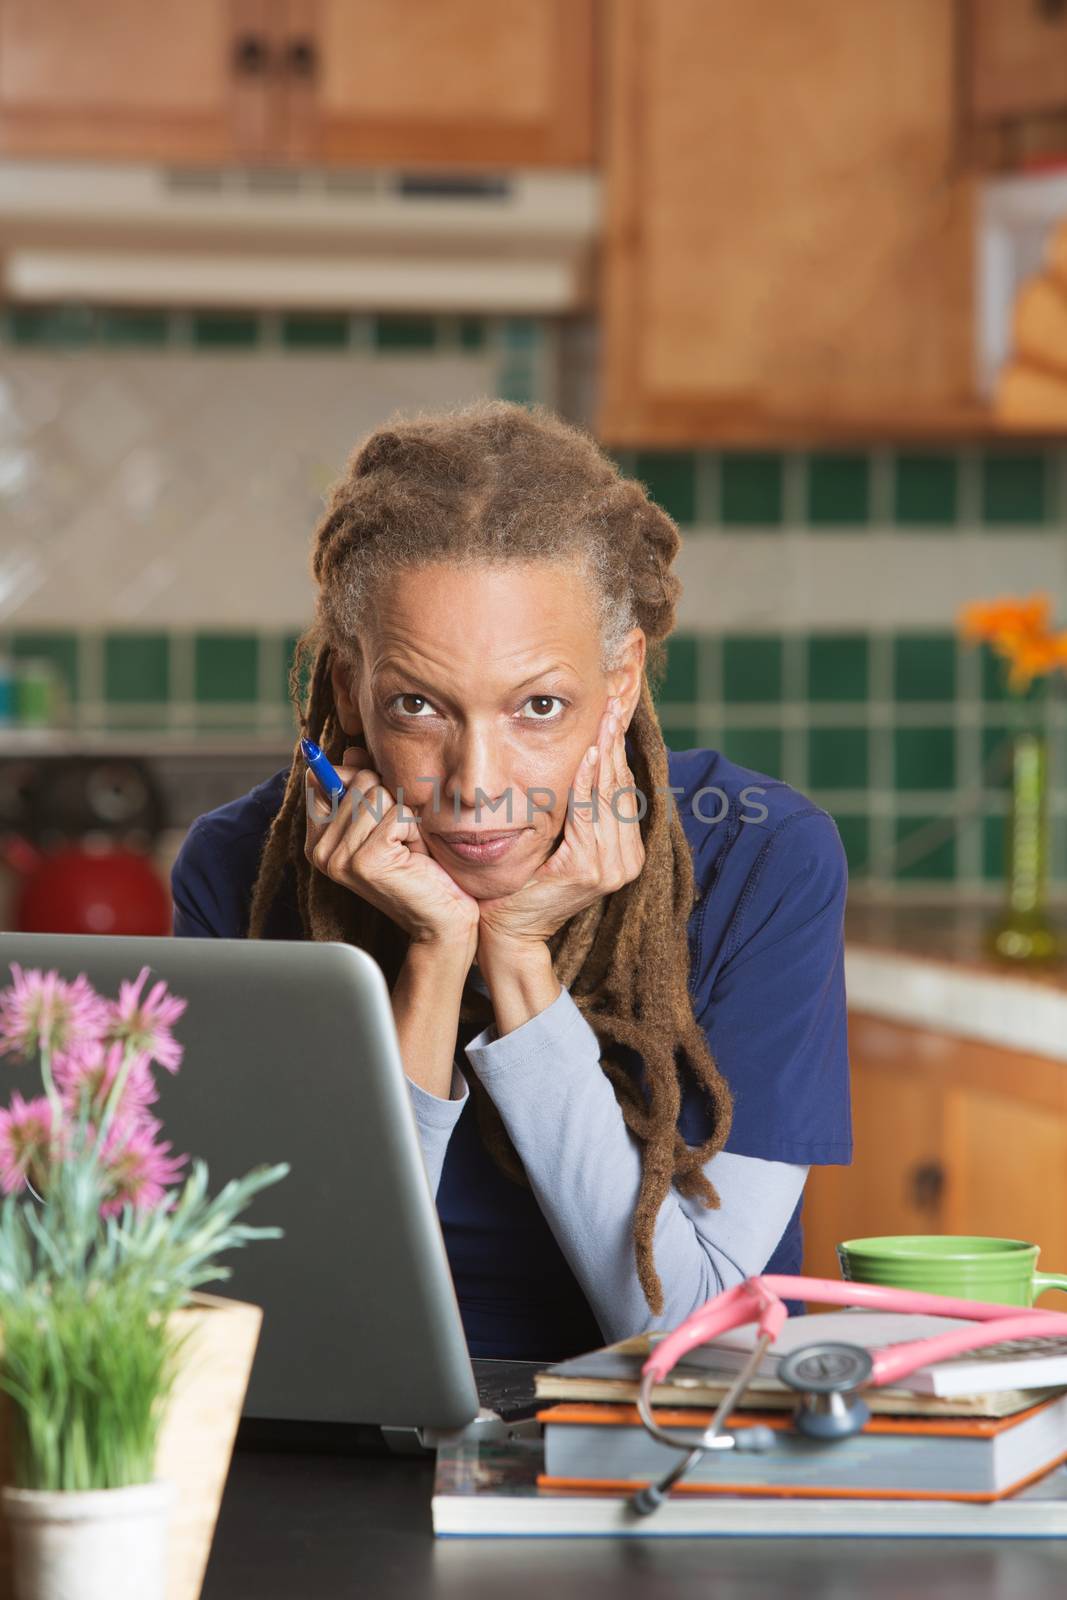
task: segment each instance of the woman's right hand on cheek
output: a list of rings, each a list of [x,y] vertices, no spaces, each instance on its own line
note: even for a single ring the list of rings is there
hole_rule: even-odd
[[[306,857],[314,868],[376,906],[407,932],[413,941],[469,948],[468,965],[477,950],[479,903],[464,891],[429,854],[406,804],[403,818],[396,801],[370,767],[367,749],[355,744],[345,750],[339,773],[347,789],[333,810],[309,768],[305,773]],[[358,789],[365,798],[365,804],[354,794]]]

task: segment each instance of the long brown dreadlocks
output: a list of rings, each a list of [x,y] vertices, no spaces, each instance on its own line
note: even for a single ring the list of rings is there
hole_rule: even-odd
[[[732,1100],[691,1007],[687,926],[695,892],[692,858],[676,806],[670,805],[668,755],[651,694],[662,678],[681,583],[670,570],[681,543],[676,524],[600,450],[591,436],[542,407],[487,400],[447,411],[392,418],[353,449],[313,536],[311,570],[318,587],[315,620],[298,642],[289,674],[290,695],[302,735],[316,741],[336,764],[351,739],[338,722],[331,677],[332,664],[356,665],[360,635],[389,574],[439,561],[476,565],[537,561],[569,563],[586,578],[597,603],[605,671],[611,668],[617,641],[636,625],[647,635],[641,695],[630,725],[633,776],[648,805],[640,824],[646,859],[637,878],[573,916],[548,940],[554,970],[605,1047],[600,1066],[611,1082],[625,1123],[642,1144],[643,1176],[632,1222],[637,1273],[653,1316],[663,1312],[663,1294],[651,1252],[655,1221],[673,1180],[679,1193],[718,1208],[718,1193],[701,1168],[724,1146],[732,1116]],[[260,938],[287,863],[292,865],[302,926],[308,938],[353,943],[374,955],[393,989],[409,938],[391,918],[311,865],[305,854],[304,764],[297,747],[283,800],[265,840],[252,897],[247,937]],[[466,1069],[481,1139],[501,1169],[518,1184],[530,1184],[497,1108],[473,1071]],[[702,1145],[688,1147],[677,1126],[681,1103],[680,1057],[690,1066],[712,1106],[715,1129]],[[486,998],[467,982],[459,1016],[482,1025],[494,1015]],[[646,1093],[612,1054],[612,1045],[636,1050],[646,1070]]]

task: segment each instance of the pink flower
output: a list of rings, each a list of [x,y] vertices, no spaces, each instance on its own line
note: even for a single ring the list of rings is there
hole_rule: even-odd
[[[89,1112],[92,1119],[101,1117],[125,1055],[126,1046],[117,1041],[107,1044],[98,1041],[78,1054],[61,1058],[55,1066],[55,1081],[71,1114],[77,1117],[83,1094],[88,1093]],[[147,1055],[134,1055],[115,1113],[117,1119],[127,1116],[140,1117],[158,1096]]]
[[[181,1180],[181,1165],[189,1158],[171,1156],[171,1143],[156,1143],[156,1137],[162,1127],[156,1118],[145,1115],[136,1119],[114,1120],[108,1130],[100,1153],[110,1191],[100,1209],[102,1217],[117,1216],[128,1203],[136,1209],[152,1209],[164,1202],[170,1203],[169,1186]]]
[[[160,979],[142,1001],[140,991],[150,969],[147,965],[142,968],[136,982],[121,981],[119,1001],[110,1004],[109,1039],[132,1044],[136,1051],[171,1072],[176,1072],[183,1056],[183,1047],[171,1036],[170,1027],[186,1010],[187,1001],[169,994],[164,981]]]
[[[33,968],[25,973],[17,962],[11,962],[10,967],[15,979],[14,985],[0,992],[0,1055],[13,1055],[27,1061],[47,1052],[54,1059],[77,1054],[103,1037],[112,1013],[112,1004],[97,994],[83,973],[72,982],[63,981],[55,969],[45,973]]]
[[[9,1109],[0,1109],[0,1187],[6,1195],[23,1187],[28,1176],[41,1194],[47,1185],[51,1139],[53,1127],[53,1110],[48,1098],[43,1096],[27,1102],[15,1090]]]

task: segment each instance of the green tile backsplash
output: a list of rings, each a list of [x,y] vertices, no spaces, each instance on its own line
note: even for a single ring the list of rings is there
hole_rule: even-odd
[[[410,349],[433,350],[436,340],[436,324],[433,316],[381,316],[376,319],[375,334],[376,347],[383,350]]]
[[[311,314],[301,313],[284,315],[281,322],[281,339],[283,346],[291,349],[312,350],[346,349],[349,339],[349,318],[342,314]]]
[[[870,465],[866,454],[828,454],[814,455],[808,463],[807,520],[813,526],[854,525],[867,523],[870,509]]]
[[[667,640],[667,669],[662,685],[656,693],[657,704],[695,704],[699,698],[698,659],[698,641],[692,636],[675,634]]]
[[[870,857],[870,822],[866,815],[853,812],[834,806],[832,812],[845,850],[851,876],[858,873]]]
[[[695,522],[695,460],[692,452],[674,454],[665,452],[639,453],[635,457],[632,474],[644,484],[650,497],[682,525]]]
[[[261,312],[205,307],[186,312],[157,308],[103,308],[72,304],[0,309],[0,339],[25,348],[111,349],[164,346],[235,352],[265,349],[298,352],[345,350],[377,351],[390,355],[456,349],[470,353],[496,348],[513,387],[521,382],[532,390],[537,386],[533,374],[546,342],[545,322],[537,317],[427,314],[409,315],[340,312]]]
[[[1067,809],[1067,690],[1059,683],[1040,685],[1028,700],[987,700],[980,691],[992,653],[937,634],[849,633],[803,636],[676,633],[668,642],[668,672],[655,697],[667,744],[677,750],[709,746],[761,774],[793,784],[833,813],[855,882],[996,884],[1002,875],[1003,823],[1009,785],[1004,742],[1021,720],[1043,719],[1049,730],[1053,830],[1059,835]],[[270,734],[283,746],[296,735],[286,687],[296,633],[153,632],[61,633],[53,630],[0,635],[0,653],[48,659],[70,689],[73,726]],[[807,694],[782,693],[788,668],[799,662],[798,687],[807,673]]]
[[[90,308],[78,306],[41,307],[33,306],[20,306],[11,309],[8,315],[7,333],[14,344],[20,346],[79,347],[92,342],[104,325]]]
[[[893,518],[899,526],[942,528],[955,524],[958,511],[958,466],[955,457],[928,453],[902,453],[897,456],[894,466],[894,485]]]
[[[981,731],[981,757],[984,776],[983,781],[986,788],[1007,791],[1010,786],[1010,750],[1005,749],[1004,742],[1011,732],[1011,725],[1003,721],[992,721],[987,719]]]
[[[953,636],[945,634],[902,636],[894,642],[894,698],[906,701],[946,701],[954,698],[956,683],[956,644]]]
[[[260,321],[255,315],[240,313],[208,313],[195,313],[192,319],[192,338],[195,345],[210,348],[252,348],[259,342]]]
[[[931,846],[922,855],[906,861],[898,867],[896,877],[904,881],[922,880],[927,882],[947,884],[957,877],[957,840],[953,835]],[[935,830],[942,819],[935,815],[924,814],[897,818],[895,825],[895,839],[898,847],[904,847],[917,831],[924,828]]]
[[[745,454],[727,454],[723,456],[721,466],[721,521],[728,525],[776,525],[783,520],[783,461],[780,455],[754,452]]]
[[[198,702],[211,703],[254,702],[258,695],[258,671],[259,639],[253,635],[199,634],[195,640],[195,697]]]
[[[956,782],[954,732],[952,727],[898,727],[893,730],[893,751],[895,786],[898,790],[947,790],[953,788]]]
[[[723,642],[723,667],[724,699],[734,703],[773,702],[780,700],[782,693],[782,639],[776,636],[727,636]]]
[[[104,698],[107,703],[126,704],[133,702],[145,702],[155,705],[164,704],[169,700],[170,686],[169,661],[169,640],[165,634],[130,634],[109,634],[104,641]]]
[[[469,351],[478,351],[485,347],[486,339],[486,328],[483,319],[476,316],[465,316],[458,319],[457,330],[458,342],[461,349]]]
[[[1041,454],[1016,455],[992,454],[984,459],[982,465],[982,519],[987,524],[1041,525],[1047,513],[1046,461]]]
[[[98,312],[97,334],[105,345],[115,347],[159,348],[167,343],[171,321],[165,311],[118,309],[106,309]]]
[[[868,693],[868,639],[863,635],[812,636],[807,642],[808,698],[813,701],[865,701]]]
[[[982,855],[983,873],[988,878],[1001,879],[1006,867],[1006,835],[1002,817],[987,817],[982,820]]]
[[[866,726],[832,726],[828,727],[813,727],[808,730],[808,781],[811,786],[821,789],[866,789],[868,782],[868,731]]]
[[[834,597],[842,624],[806,631],[790,613],[792,590],[773,586],[721,629],[697,619],[668,641],[667,673],[655,696],[667,741],[676,750],[708,745],[755,772],[792,783],[834,814],[856,884],[993,888],[1003,876],[1004,815],[1009,793],[1003,743],[1022,718],[1042,718],[1049,729],[1054,883],[1067,892],[1067,685],[1038,686],[1022,701],[1006,689],[1004,664],[987,649],[962,645],[947,615],[934,631],[908,622],[907,595],[886,625],[869,630],[849,611],[848,596]],[[874,449],[704,451],[640,449],[615,451],[621,470],[638,478],[711,563],[752,537],[771,535],[768,571],[798,554],[808,533],[833,535],[817,545],[866,584],[879,583],[875,561],[882,539],[903,533],[921,584],[924,553],[954,564],[957,532],[1000,542],[1000,572],[1013,570],[1021,535],[1048,539],[1049,569],[1057,572],[1067,481],[1067,451],[1053,444],[924,448],[888,441]],[[189,352],[207,370],[214,358],[312,357],[409,362],[413,374],[433,354],[483,357],[490,392],[525,403],[551,394],[559,347],[550,322],[531,317],[226,310],[209,306],[188,310],[69,306],[0,308],[0,342],[28,366],[59,351],[90,351],[102,361],[148,352]],[[11,617],[0,631],[0,653],[47,659],[65,688],[70,726],[267,735],[283,749],[296,736],[286,680],[300,620],[283,609],[269,613],[288,624],[284,631],[190,627],[27,628]],[[996,593],[974,572],[974,596]]]
[[[731,729],[724,735],[721,746],[733,761],[771,777],[781,776],[783,769],[783,735],[781,729],[746,726],[742,725]]]

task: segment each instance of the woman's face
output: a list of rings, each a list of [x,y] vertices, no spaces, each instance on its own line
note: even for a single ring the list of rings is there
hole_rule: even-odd
[[[402,787],[405,812],[418,817],[426,849],[473,898],[493,898],[519,890],[557,844],[567,820],[568,793],[587,747],[595,742],[602,714],[612,694],[621,697],[622,726],[627,727],[639,697],[646,639],[640,628],[631,630],[618,668],[605,675],[586,581],[570,567],[545,563],[462,568],[436,563],[394,575],[361,645],[361,662],[352,675],[335,663],[332,682],[342,728],[370,751],[371,763],[394,798]],[[508,833],[510,845],[497,859],[465,857],[448,839],[449,833],[488,834]]]

